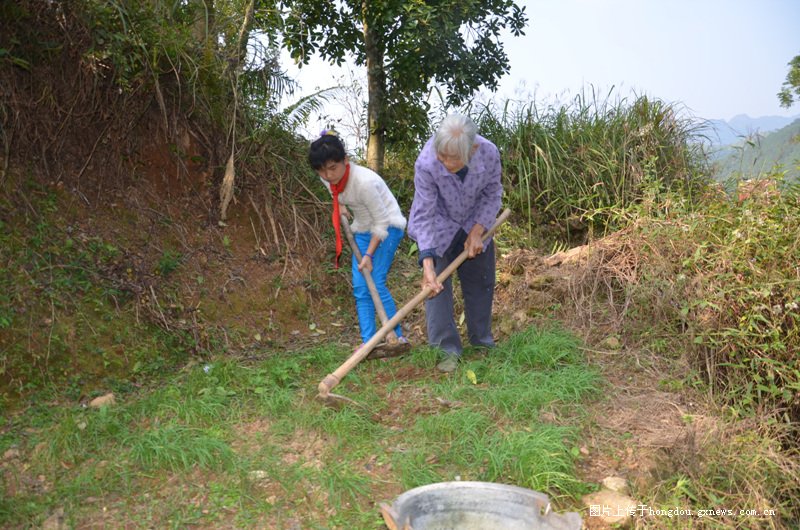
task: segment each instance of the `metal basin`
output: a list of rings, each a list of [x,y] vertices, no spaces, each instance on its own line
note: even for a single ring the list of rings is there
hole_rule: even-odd
[[[484,482],[457,481],[432,484],[412,489],[398,496],[391,505],[381,504],[380,509],[389,530],[580,530],[583,525],[579,514],[572,512],[561,514],[550,512],[550,502],[546,495],[532,490],[515,486]]]

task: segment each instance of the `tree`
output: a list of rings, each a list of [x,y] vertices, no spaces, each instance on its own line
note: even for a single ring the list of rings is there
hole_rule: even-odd
[[[800,55],[793,58],[788,64],[790,69],[778,95],[779,100],[782,107],[788,108],[797,101],[800,101]]]
[[[284,13],[284,46],[299,64],[306,64],[315,53],[332,63],[341,64],[349,56],[367,71],[367,122],[368,128],[367,165],[374,170],[382,171],[386,141],[395,142],[423,138],[427,133],[427,107],[425,96],[433,84],[446,87],[446,104],[458,106],[482,86],[495,89],[500,78],[509,71],[509,62],[500,39],[501,31],[508,29],[513,36],[521,36],[527,21],[527,14],[511,0],[339,0],[335,2],[315,0],[280,0]]]

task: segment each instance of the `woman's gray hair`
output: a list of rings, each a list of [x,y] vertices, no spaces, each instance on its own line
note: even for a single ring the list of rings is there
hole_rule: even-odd
[[[464,164],[468,163],[472,153],[472,148],[474,144],[477,133],[477,126],[469,117],[459,114],[450,114],[443,119],[433,139],[435,151],[439,154],[446,155],[458,155]]]

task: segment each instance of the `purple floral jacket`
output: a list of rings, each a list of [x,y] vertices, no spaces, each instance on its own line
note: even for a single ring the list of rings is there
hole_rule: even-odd
[[[501,206],[502,192],[500,155],[496,145],[479,135],[474,142],[479,146],[469,161],[467,175],[462,181],[460,177],[448,171],[437,158],[432,139],[426,143],[415,163],[415,193],[411,208],[407,230],[409,237],[416,241],[421,255],[443,255],[460,229],[468,233],[476,223],[488,228],[493,225]]]

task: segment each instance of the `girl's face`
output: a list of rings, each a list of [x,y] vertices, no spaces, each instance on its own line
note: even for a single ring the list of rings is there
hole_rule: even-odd
[[[322,167],[316,170],[321,178],[331,184],[338,184],[345,174],[346,166],[348,161],[347,158],[339,162],[329,161],[325,163]]]

